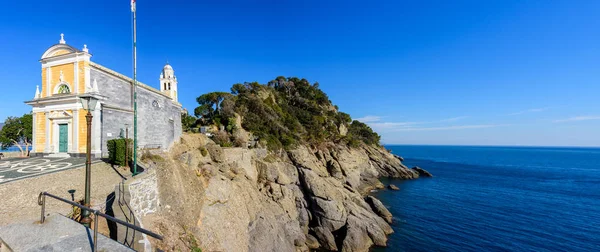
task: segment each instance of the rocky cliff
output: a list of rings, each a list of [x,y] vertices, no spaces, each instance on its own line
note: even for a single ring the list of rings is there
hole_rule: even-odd
[[[419,178],[419,171],[409,169],[398,159],[381,147],[363,144],[357,147],[330,143],[321,144],[317,149],[302,145],[287,151],[268,151],[264,149],[222,148],[201,134],[185,134],[180,143],[174,146],[169,153],[161,153],[161,159],[145,154],[146,160],[157,173],[160,203],[157,212],[143,218],[144,225],[165,235],[165,240],[154,244],[165,251],[173,251],[200,248],[204,251],[301,251],[318,250],[341,251],[367,251],[373,245],[386,246],[387,236],[393,232],[389,224],[392,220],[391,215],[378,199],[365,195],[372,189],[385,187],[377,178],[382,176],[406,179]]]

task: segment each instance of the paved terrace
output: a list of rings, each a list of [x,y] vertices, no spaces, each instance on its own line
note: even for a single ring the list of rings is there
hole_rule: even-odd
[[[2,227],[0,227],[0,244],[4,243],[4,247],[16,252],[19,251],[92,251],[93,247],[93,237],[94,231],[61,215],[54,214],[46,218],[43,224],[36,222],[30,222],[18,223]],[[98,233],[98,251],[105,251],[126,252],[133,251],[125,246]]]
[[[50,158],[46,157],[40,158],[9,158],[0,160],[0,184],[6,183],[17,180],[39,176],[51,173],[85,166],[85,158]]]

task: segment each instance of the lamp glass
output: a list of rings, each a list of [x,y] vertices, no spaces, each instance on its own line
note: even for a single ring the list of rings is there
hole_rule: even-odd
[[[80,101],[82,105],[84,110],[89,111],[94,111],[95,108],[98,100],[94,97],[90,96],[83,96],[85,97],[80,97]]]
[[[88,109],[88,101],[89,97],[80,97],[80,101],[83,107],[83,109],[87,111]]]
[[[89,111],[94,111],[94,110],[96,106],[96,104],[98,100],[96,98],[92,97],[90,97],[89,100],[88,106]]]

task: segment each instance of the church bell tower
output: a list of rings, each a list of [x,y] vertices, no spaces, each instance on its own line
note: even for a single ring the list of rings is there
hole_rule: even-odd
[[[177,93],[177,79],[175,75],[174,76],[174,71],[171,65],[167,63],[166,63],[160,75],[160,91],[170,97],[176,102],[178,102]]]

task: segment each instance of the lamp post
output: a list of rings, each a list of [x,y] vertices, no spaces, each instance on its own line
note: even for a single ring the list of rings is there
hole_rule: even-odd
[[[129,124],[126,123],[125,126],[125,143],[126,147],[125,156],[126,167],[130,168],[128,156],[129,150],[128,134],[128,130]]]
[[[91,112],[95,109],[98,99],[91,95],[80,95],[80,101],[83,107],[83,109],[87,111],[86,117],[87,127],[86,158],[85,183],[85,193],[84,204],[86,207],[90,207],[90,196],[91,174],[91,133],[92,119],[93,117]],[[79,221],[88,228],[93,220],[89,217],[90,213],[86,210],[82,210],[82,219]]]

